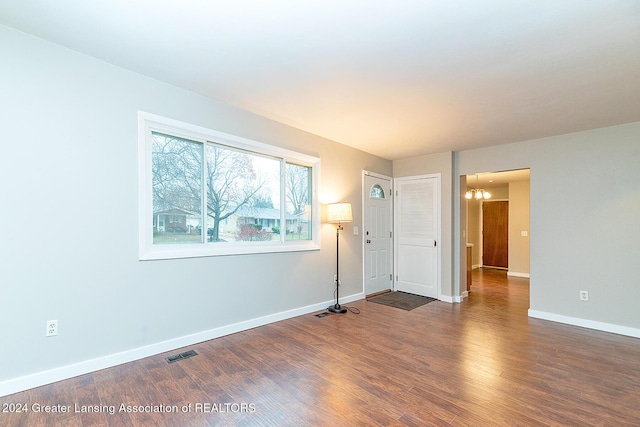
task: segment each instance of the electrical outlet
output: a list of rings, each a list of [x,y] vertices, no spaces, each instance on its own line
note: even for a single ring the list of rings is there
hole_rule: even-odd
[[[58,320],[50,320],[46,322],[46,337],[55,336],[58,334]]]
[[[580,294],[580,300],[583,301],[588,301],[589,299],[588,291],[581,290],[579,296]]]

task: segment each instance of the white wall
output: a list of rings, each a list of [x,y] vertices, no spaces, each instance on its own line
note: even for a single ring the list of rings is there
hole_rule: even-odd
[[[473,173],[527,168],[531,168],[530,189],[530,252],[531,296],[530,315],[600,329],[636,336],[640,336],[640,311],[637,306],[640,299],[640,228],[637,221],[640,216],[640,123],[624,125],[493,147],[456,153],[456,176]],[[579,290],[589,290],[590,302],[579,301]],[[453,242],[459,241],[462,230],[457,230]],[[460,210],[454,210],[454,215],[459,218]],[[463,249],[458,245],[456,249],[460,254]]]
[[[309,252],[218,257],[138,262],[137,114],[140,110],[321,157],[321,202],[351,201],[354,209],[354,225],[361,225],[361,171],[365,169],[388,175],[392,173],[391,162],[107,64],[7,28],[0,26],[0,117],[2,121],[2,153],[0,163],[3,207],[0,211],[0,323],[6,326],[0,330],[3,354],[0,366],[0,395],[70,375],[185,345],[209,337],[283,317],[326,307],[333,299],[335,264],[335,228],[327,223],[322,226],[322,250]],[[345,231],[341,246],[341,294],[346,300],[363,296],[361,237]],[[45,339],[45,320],[59,319],[59,336]]]
[[[530,277],[530,251],[529,246],[530,200],[530,186],[529,181],[509,182],[509,232],[508,245],[509,275],[524,277]],[[523,232],[526,232],[527,236],[523,236]]]
[[[466,207],[466,238],[465,243],[469,243],[473,245],[472,252],[472,268],[477,268],[482,266],[482,222],[481,210],[482,202],[475,199],[465,200],[465,201],[461,206]]]

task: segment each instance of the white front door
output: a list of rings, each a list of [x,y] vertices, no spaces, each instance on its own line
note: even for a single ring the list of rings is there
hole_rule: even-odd
[[[440,233],[439,227],[440,207],[439,203],[440,181],[440,175],[427,175],[418,177],[396,178],[395,183],[396,192],[395,207],[396,211],[395,220],[396,255],[395,261],[396,290],[435,298],[439,298],[439,255],[438,240]]]
[[[364,199],[363,203],[364,221],[363,237],[364,241],[364,270],[365,295],[392,289],[391,267],[392,263],[392,241],[391,234],[392,230],[391,187],[391,178],[365,172],[363,183],[363,191]]]

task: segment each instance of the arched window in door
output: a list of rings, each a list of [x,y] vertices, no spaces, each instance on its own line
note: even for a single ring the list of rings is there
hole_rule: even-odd
[[[383,189],[380,185],[376,184],[371,188],[370,194],[370,198],[374,198],[383,199],[385,198],[385,194]]]

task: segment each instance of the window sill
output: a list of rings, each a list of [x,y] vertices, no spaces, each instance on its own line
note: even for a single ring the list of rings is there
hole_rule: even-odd
[[[272,244],[257,244],[253,243],[245,245],[240,244],[228,245],[221,243],[220,246],[213,246],[210,244],[203,244],[192,247],[186,247],[183,245],[154,245],[146,249],[141,249],[139,256],[140,261],[209,257],[259,254],[270,253],[279,253],[309,251],[320,250],[320,245],[312,241],[305,241],[303,242],[288,242],[284,244],[279,242]]]

